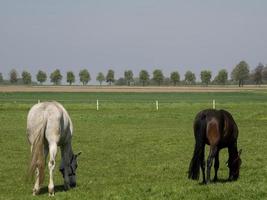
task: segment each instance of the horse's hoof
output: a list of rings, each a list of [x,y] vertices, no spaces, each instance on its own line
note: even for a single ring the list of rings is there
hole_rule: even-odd
[[[51,190],[49,187],[48,192],[49,190],[49,196],[54,196],[55,195],[53,187]]]
[[[40,190],[38,189],[33,189],[33,194],[31,195],[35,196],[39,194]]]
[[[49,191],[49,196],[51,197],[55,196],[55,193],[54,192],[50,193]]]
[[[65,183],[64,188],[65,192],[66,191],[70,189],[70,187],[67,183],[67,186]]]

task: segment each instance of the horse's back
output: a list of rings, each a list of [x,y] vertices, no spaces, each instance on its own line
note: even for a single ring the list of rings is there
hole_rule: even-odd
[[[73,131],[73,126],[72,121],[67,111],[61,104],[57,102],[53,102],[62,112],[64,123],[65,125],[69,127],[71,134]],[[67,128],[66,126],[65,128]]]
[[[232,114],[225,110],[206,109],[201,111],[196,115],[194,123],[194,129],[195,135],[197,134],[201,134],[205,139],[206,137],[206,143],[210,145],[210,144],[215,145],[219,145],[223,147],[227,146],[230,143],[232,143],[237,140],[238,134],[238,128],[234,120]],[[202,126],[202,131],[197,131],[201,129],[198,128]]]
[[[44,103],[39,103],[32,106],[32,107],[29,112],[27,118],[27,133],[28,139],[31,144],[33,144],[34,141],[37,136],[38,132],[35,130],[37,130],[44,125],[45,121],[45,107]]]
[[[36,137],[36,135],[35,130],[39,128],[41,126],[45,126],[45,134],[46,140],[50,141],[54,141],[59,144],[60,140],[65,140],[65,138],[67,138],[71,137],[73,129],[72,127],[72,123],[69,116],[67,112],[62,105],[57,102],[43,102],[41,103],[35,104],[30,110],[28,115],[27,122],[27,126],[28,138],[31,144]]]
[[[217,120],[219,118],[217,110],[211,109],[206,109],[201,111],[195,116],[194,125],[194,129],[196,130],[200,126],[204,127],[203,130],[207,130],[207,123],[210,121],[214,121],[215,118]]]
[[[238,127],[231,113],[225,110],[220,110],[221,114],[222,113],[224,120],[224,125],[223,129],[225,137],[229,138],[229,140],[237,140],[238,136]]]

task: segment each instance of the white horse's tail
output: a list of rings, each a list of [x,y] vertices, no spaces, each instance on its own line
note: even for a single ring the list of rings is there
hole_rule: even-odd
[[[30,130],[35,132],[36,133],[32,134],[36,136],[34,141],[32,145],[31,162],[30,160],[29,173],[31,177],[33,177],[35,173],[36,169],[38,169],[39,179],[39,184],[42,184],[44,180],[45,161],[44,148],[44,136],[46,124],[46,122],[44,119],[39,126],[34,130]]]

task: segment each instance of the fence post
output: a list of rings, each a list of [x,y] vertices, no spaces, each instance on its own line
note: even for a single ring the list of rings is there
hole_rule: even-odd
[[[97,112],[99,109],[99,103],[97,98],[96,106]]]
[[[158,100],[156,100],[156,110],[160,109],[159,108]]]
[[[216,106],[214,98],[213,101],[213,109],[216,109]]]

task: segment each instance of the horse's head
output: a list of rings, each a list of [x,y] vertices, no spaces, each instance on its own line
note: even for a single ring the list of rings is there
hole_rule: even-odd
[[[242,152],[242,149],[240,149],[239,152],[238,152],[236,157],[230,162],[228,162],[228,166],[230,169],[230,174],[229,179],[232,180],[237,180],[239,177],[239,173],[240,167],[242,162],[240,157]]]
[[[78,166],[78,162],[77,160],[78,156],[82,153],[80,152],[77,154],[73,154],[70,160],[69,166],[67,170],[67,174],[69,178],[69,186],[71,187],[75,187],[76,185],[76,171]],[[65,179],[65,166],[63,166],[60,168],[60,172],[61,172],[64,179]]]

